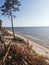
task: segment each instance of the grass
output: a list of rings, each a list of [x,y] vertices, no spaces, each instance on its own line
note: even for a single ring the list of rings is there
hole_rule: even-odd
[[[2,30],[1,30],[3,34],[3,35],[8,36],[12,36],[12,34],[10,34],[6,28],[2,28]]]

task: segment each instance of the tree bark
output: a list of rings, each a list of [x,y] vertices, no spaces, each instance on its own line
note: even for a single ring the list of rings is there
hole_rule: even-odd
[[[14,27],[13,22],[12,12],[11,9],[10,10],[11,22],[12,27],[13,37],[15,39]]]

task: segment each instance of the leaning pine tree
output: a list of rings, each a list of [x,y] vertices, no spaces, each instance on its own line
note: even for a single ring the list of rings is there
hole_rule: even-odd
[[[4,4],[1,6],[2,15],[10,16],[11,18],[12,29],[14,40],[15,38],[15,36],[13,24],[13,17],[14,17],[16,16],[12,14],[14,13],[12,12],[19,11],[20,2],[17,0],[5,0]]]

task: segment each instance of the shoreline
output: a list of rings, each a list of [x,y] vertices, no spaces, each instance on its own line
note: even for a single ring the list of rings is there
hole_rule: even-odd
[[[17,34],[21,36],[34,42],[40,45],[49,49],[49,47],[45,45],[44,46],[44,42],[43,44],[42,42],[35,39],[33,39],[22,34],[16,32],[15,34]],[[12,32],[11,31],[11,33],[12,33]]]
[[[32,47],[34,51],[35,49],[35,51],[38,55],[42,55],[49,58],[49,48],[47,48],[47,47],[43,45],[43,46],[39,43],[38,42],[34,42],[33,40],[26,37],[17,33],[15,33],[15,36],[20,37],[22,40],[23,38],[26,43],[28,39],[29,43],[29,44],[33,46],[34,47]],[[12,32],[8,30],[9,33],[12,34],[14,34]]]
[[[43,45],[45,44],[37,40],[34,40],[34,39],[21,35],[24,37],[31,40],[32,41],[36,43],[49,49],[49,47],[45,45]],[[20,35],[20,34],[19,33],[19,35]]]

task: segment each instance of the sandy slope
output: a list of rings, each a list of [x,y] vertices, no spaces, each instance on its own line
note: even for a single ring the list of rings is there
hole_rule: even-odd
[[[49,58],[49,49],[43,46],[38,43],[34,42],[28,38],[21,36],[23,35],[15,34],[15,36],[17,36],[23,39],[27,42],[27,39],[29,41],[30,45],[33,45],[33,49],[35,50],[37,54],[41,55],[46,56]],[[8,31],[11,35],[13,33],[9,31]]]

